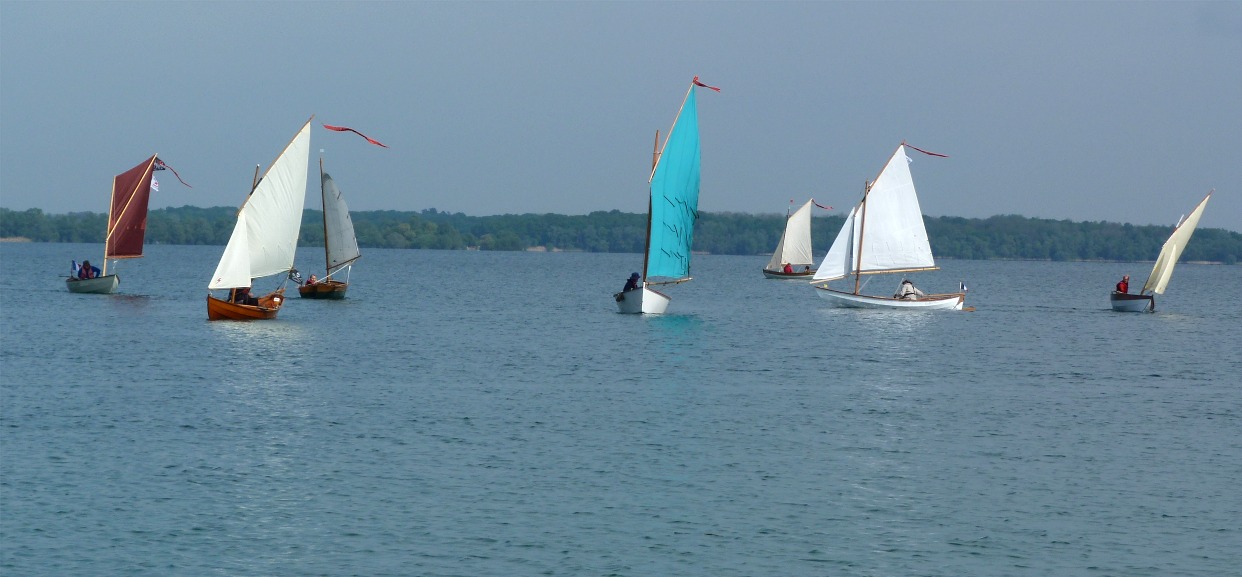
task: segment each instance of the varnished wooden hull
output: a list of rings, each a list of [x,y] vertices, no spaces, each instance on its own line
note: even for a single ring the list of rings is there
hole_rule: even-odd
[[[782,271],[774,271],[766,269],[763,269],[764,277],[770,279],[783,279],[787,280],[792,279],[808,280],[812,278],[816,271],[815,270],[805,271],[798,271],[791,273],[786,273]]]
[[[348,283],[334,280],[327,280],[311,285],[303,285],[298,288],[299,294],[302,298],[339,300],[344,299],[348,288]]]
[[[1150,295],[1121,293],[1114,290],[1110,295],[1110,304],[1113,310],[1119,312],[1142,312],[1148,310],[1154,311],[1154,296]]]
[[[78,279],[70,277],[66,279],[66,285],[69,291],[73,293],[110,294],[116,291],[119,284],[119,277],[116,275],[107,275],[89,279]]]
[[[208,295],[207,300],[208,316],[209,320],[262,320],[275,318],[284,300],[283,288],[258,299],[259,305],[248,305],[233,303]]]

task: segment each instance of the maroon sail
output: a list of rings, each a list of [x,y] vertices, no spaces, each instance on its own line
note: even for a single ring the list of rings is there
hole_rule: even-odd
[[[138,165],[114,178],[106,241],[105,257],[109,259],[136,258],[142,256],[153,170],[157,157],[154,155]]]

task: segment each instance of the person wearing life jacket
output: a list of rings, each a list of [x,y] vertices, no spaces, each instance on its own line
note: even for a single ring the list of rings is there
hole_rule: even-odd
[[[89,260],[84,260],[78,271],[78,279],[83,280],[97,278],[101,273],[100,269],[90,264]]]
[[[924,292],[918,289],[907,279],[904,278],[898,290],[892,298],[906,300],[918,300],[919,297],[925,296]]]
[[[1129,276],[1124,274],[1122,280],[1116,284],[1116,292],[1124,294],[1128,293],[1129,281]]]

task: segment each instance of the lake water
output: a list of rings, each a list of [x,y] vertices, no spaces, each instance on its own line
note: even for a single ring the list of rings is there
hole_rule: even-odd
[[[1142,282],[1151,264],[942,261],[943,271],[915,276],[920,288],[944,291],[965,280],[974,312],[920,313],[831,309],[806,284],[762,279],[764,257],[696,256],[694,282],[673,287],[669,316],[619,316],[611,296],[641,264],[641,255],[365,250],[344,302],[289,300],[274,322],[207,322],[204,295],[222,247],[150,246],[147,258],[120,263],[121,291],[111,296],[69,294],[62,283],[71,259],[99,259],[100,245],[0,244],[0,362],[0,575],[488,576],[538,575],[701,576],[1242,575],[1242,308],[1237,305],[1242,266],[1180,265],[1153,315],[1108,311],[1107,293],[1123,272]],[[304,248],[298,262],[306,276],[322,263],[320,249]],[[873,292],[893,291],[899,278],[879,278]]]

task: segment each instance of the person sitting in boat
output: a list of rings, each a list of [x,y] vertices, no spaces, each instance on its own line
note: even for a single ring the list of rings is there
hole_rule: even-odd
[[[317,276],[313,273],[309,278],[305,284],[308,286],[313,285],[317,283]]]
[[[789,263],[785,263],[783,267],[783,272],[787,274],[791,274],[794,273],[793,266]]]
[[[84,260],[78,271],[78,279],[83,280],[97,278],[101,273],[100,269],[90,264],[89,260]]]
[[[810,273],[811,271],[811,269],[809,265],[805,265],[804,268],[803,272],[806,273]]]
[[[1117,283],[1115,288],[1116,292],[1123,294],[1128,293],[1129,279],[1129,275],[1123,275],[1122,280]]]
[[[638,284],[640,277],[639,273],[633,272],[625,284],[622,292],[627,292],[635,290],[638,288]]]
[[[234,289],[233,302],[236,304],[255,306],[258,304],[258,299],[250,295],[250,287],[243,287]]]
[[[925,296],[925,293],[915,287],[912,282],[904,278],[897,292],[895,293],[893,298],[905,300],[918,300],[919,297]]]

